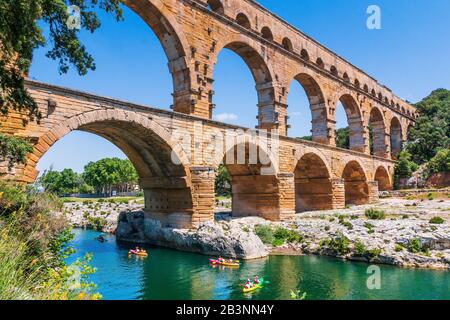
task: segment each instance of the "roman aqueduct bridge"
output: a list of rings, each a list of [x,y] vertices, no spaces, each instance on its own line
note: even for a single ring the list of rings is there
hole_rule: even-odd
[[[214,218],[214,182],[219,164],[228,156],[236,161],[225,163],[232,177],[233,215],[259,215],[271,220],[288,219],[298,211],[341,208],[350,203],[360,204],[376,201],[379,190],[392,189],[394,161],[416,117],[415,108],[393,94],[391,90],[252,0],[128,0],[127,5],[137,13],[157,35],[167,55],[168,67],[173,79],[173,111],[165,111],[29,80],[25,83],[43,115],[41,122],[27,121],[26,115],[13,112],[1,119],[0,131],[29,138],[35,145],[26,165],[8,169],[5,163],[0,168],[2,178],[32,183],[38,176],[36,165],[45,152],[57,141],[73,130],[87,131],[106,138],[120,148],[134,164],[139,174],[141,185],[145,192],[145,211],[170,226],[185,227]],[[258,121],[257,129],[249,130],[211,120],[214,113],[214,68],[218,55],[223,48],[231,49],[242,58],[252,72],[258,96],[258,103],[254,110]],[[312,117],[312,142],[287,137],[289,126],[287,98],[291,81],[298,81],[304,88],[309,100]],[[345,108],[350,130],[350,150],[337,148],[335,143],[336,107],[340,101]],[[373,148],[370,147],[369,126],[373,131]]]

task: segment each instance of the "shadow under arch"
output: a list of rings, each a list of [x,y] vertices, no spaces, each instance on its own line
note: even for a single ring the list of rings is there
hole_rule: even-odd
[[[330,173],[326,164],[322,159],[322,158],[314,153],[307,153],[298,160],[294,173],[295,183],[295,195],[296,213],[300,212],[318,210],[325,210],[333,208],[333,195],[332,186],[330,178]]]
[[[128,157],[135,167],[138,173],[140,186],[144,189],[145,199],[145,212],[166,225],[181,227],[190,225],[192,217],[195,212],[192,196],[189,162],[180,145],[172,141],[168,132],[156,122],[134,112],[122,110],[108,110],[104,109],[87,112],[73,117],[55,126],[40,138],[33,151],[25,171],[34,169],[38,161],[53,144],[71,132],[76,130],[88,132],[102,137],[114,144]]]
[[[369,187],[367,181],[367,177],[362,166],[358,161],[352,160],[347,163],[343,171],[342,175],[342,179],[344,179],[345,197],[345,204],[351,204],[358,205],[365,204],[369,202]]]
[[[218,48],[214,64],[215,66],[217,64],[219,55],[223,49],[227,49],[237,54],[242,59],[249,69],[254,80],[257,93],[257,105],[259,109],[259,128],[265,130],[264,123],[271,124],[274,122],[275,116],[273,108],[275,97],[275,93],[272,81],[272,72],[268,64],[259,52],[249,44],[239,40],[226,43],[220,48]],[[269,119],[265,119],[268,115]]]
[[[357,102],[350,94],[343,94],[339,99],[344,109],[346,114],[349,131],[349,149],[355,151],[364,152],[365,147],[364,145],[363,120],[361,111]]]
[[[382,166],[381,166],[377,168],[377,169],[374,176],[374,181],[378,181],[378,190],[381,191],[387,191],[392,190],[392,186],[391,179],[387,170]]]
[[[279,220],[282,213],[280,212],[279,183],[277,173],[277,167],[269,151],[256,143],[247,141],[242,141],[231,146],[226,150],[223,156],[222,163],[226,168],[231,178],[232,200],[232,213],[233,217],[258,216],[271,220]]]
[[[186,51],[189,47],[187,40],[184,35],[183,31],[179,28],[175,18],[170,15],[163,0],[147,0],[143,1],[137,0],[127,0],[123,3],[136,13],[150,27],[157,37],[163,48],[168,60],[168,67],[172,76],[173,84],[174,111],[184,112],[187,97],[183,95],[190,87],[190,77],[188,63],[186,57]]]

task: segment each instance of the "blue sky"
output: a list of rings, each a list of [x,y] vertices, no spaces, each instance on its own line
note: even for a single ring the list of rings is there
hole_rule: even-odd
[[[261,4],[365,71],[389,87],[399,96],[413,102],[418,101],[437,88],[450,88],[450,0],[370,0],[259,0]],[[72,71],[65,75],[58,75],[57,63],[45,57],[46,47],[35,51],[30,77],[37,80],[165,109],[172,104],[172,81],[167,66],[167,60],[161,46],[152,31],[133,11],[124,8],[125,21],[118,23],[110,16],[100,12],[102,26],[95,34],[81,33],[81,38],[96,61],[97,69],[82,78]],[[229,122],[252,128],[256,125],[257,101],[253,80],[249,70],[239,56],[225,49],[220,54],[214,73],[215,105],[214,115]],[[79,132],[73,132],[55,144],[39,162],[38,169],[42,171],[52,166],[56,169],[71,168],[80,173],[87,162],[111,156],[125,157],[122,152],[110,143],[95,135]],[[290,136],[304,136],[309,134],[311,117],[304,91],[299,84],[293,82],[288,100],[291,126]],[[373,3],[379,5],[382,13],[382,30],[370,30],[366,28],[366,8]],[[343,109],[338,109],[338,127],[347,126]]]

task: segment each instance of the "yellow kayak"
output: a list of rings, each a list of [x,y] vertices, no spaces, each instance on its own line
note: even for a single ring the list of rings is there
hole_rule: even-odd
[[[210,264],[215,265],[220,265],[234,267],[239,267],[240,265],[240,263],[238,261],[230,262],[225,261],[221,262],[217,260],[213,259],[210,259]]]
[[[142,257],[146,257],[148,256],[147,252],[137,252],[134,250],[130,250],[129,253],[130,255],[134,255]]]
[[[244,285],[243,292],[243,293],[247,293],[252,292],[263,287],[263,285],[261,285],[265,282],[264,281],[262,277],[259,281],[259,283],[249,288],[245,288],[245,287]]]

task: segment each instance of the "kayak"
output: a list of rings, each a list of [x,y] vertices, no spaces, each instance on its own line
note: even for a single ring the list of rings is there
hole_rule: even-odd
[[[130,256],[132,254],[137,256],[146,257],[148,256],[147,252],[136,252],[136,250],[130,250],[129,252]]]
[[[263,287],[264,280],[265,279],[261,278],[259,279],[259,283],[249,288],[245,288],[244,286],[243,290],[243,293],[247,293],[252,292]]]
[[[234,262],[229,262],[227,261],[221,262],[215,259],[211,259],[209,260],[210,264],[214,265],[218,265],[234,267],[239,267],[240,265],[239,261],[235,260]]]

